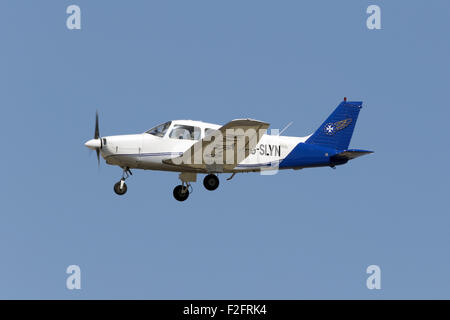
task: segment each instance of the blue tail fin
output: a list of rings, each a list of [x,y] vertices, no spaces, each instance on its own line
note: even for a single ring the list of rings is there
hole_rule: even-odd
[[[351,139],[359,112],[362,106],[362,102],[351,102],[344,99],[334,111],[312,136],[311,135],[305,143],[319,145],[345,151],[348,147]]]

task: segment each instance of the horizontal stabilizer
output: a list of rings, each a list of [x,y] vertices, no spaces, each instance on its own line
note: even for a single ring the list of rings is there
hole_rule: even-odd
[[[337,158],[349,160],[354,159],[361,156],[373,153],[373,151],[364,150],[354,149],[349,149],[332,156]]]

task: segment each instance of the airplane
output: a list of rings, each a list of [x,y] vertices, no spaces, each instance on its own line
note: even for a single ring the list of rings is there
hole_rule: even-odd
[[[198,174],[206,174],[202,182],[206,189],[212,191],[217,189],[219,185],[218,173],[232,174],[227,180],[231,180],[237,173],[292,169],[296,170],[317,167],[336,167],[358,157],[373,153],[373,151],[348,148],[362,104],[362,101],[349,101],[345,98],[313,134],[303,137],[286,136],[267,134],[269,123],[251,119],[236,119],[222,125],[190,120],[172,120],[159,125],[143,133],[100,137],[98,111],[96,114],[94,138],[86,142],[85,146],[96,151],[98,164],[100,165],[100,155],[109,164],[122,168],[122,177],[114,186],[114,192],[118,195],[124,195],[127,191],[126,181],[132,174],[131,169],[156,170],[178,172],[181,183],[173,189],[173,197],[179,201],[185,201],[192,190],[191,182],[196,182]]]

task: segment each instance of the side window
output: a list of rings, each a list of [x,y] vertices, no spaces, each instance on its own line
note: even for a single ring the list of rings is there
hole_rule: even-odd
[[[199,128],[197,127],[182,125],[174,125],[174,126],[169,136],[169,137],[174,139],[193,140],[199,140],[201,132]]]
[[[205,136],[207,136],[214,133],[214,132],[218,130],[210,128],[205,128]]]

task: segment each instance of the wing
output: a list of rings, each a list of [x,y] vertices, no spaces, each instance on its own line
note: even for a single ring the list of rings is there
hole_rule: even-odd
[[[202,172],[221,172],[233,169],[236,165],[247,157],[251,149],[254,149],[261,138],[266,133],[269,123],[251,119],[237,119],[229,122],[217,130],[209,134],[201,140],[197,142],[180,156],[175,158],[164,160],[164,164],[176,165],[184,168],[191,169]]]

